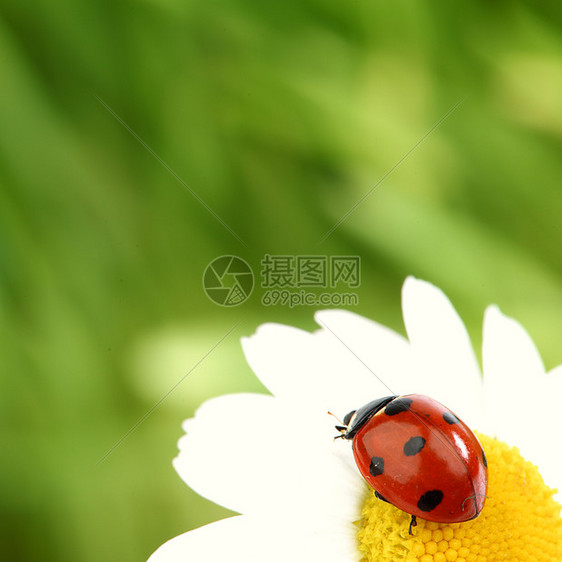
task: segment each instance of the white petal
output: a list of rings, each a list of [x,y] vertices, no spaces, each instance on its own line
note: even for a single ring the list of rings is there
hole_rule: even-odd
[[[327,310],[316,312],[315,317],[317,323],[325,329],[325,333],[320,336],[327,340],[327,345],[340,345],[346,347],[349,352],[348,359],[350,363],[363,363],[373,376],[382,382],[382,395],[403,394],[410,392],[412,375],[412,368],[410,346],[406,338],[385,326],[361,316],[345,310]],[[379,396],[363,396],[364,403]]]
[[[548,395],[548,406],[551,410],[551,414],[546,421],[550,424],[548,430],[550,437],[549,439],[541,439],[544,449],[536,463],[538,465],[545,480],[549,485],[558,489],[555,499],[562,504],[562,451],[559,445],[559,438],[558,434],[560,427],[560,398],[562,395],[562,365],[546,373],[544,390]],[[541,407],[537,422],[537,431],[540,435],[544,430],[542,423],[542,405]],[[555,446],[551,446],[554,442]]]
[[[341,417],[348,412],[359,407],[374,397],[388,395],[389,391],[353,353],[353,342],[341,343],[334,334],[338,334],[339,327],[335,321],[329,328],[333,333],[327,329],[311,333],[287,326],[270,324],[260,326],[255,335],[241,340],[248,363],[266,387],[276,396],[285,401],[295,404],[295,409],[315,411],[319,415],[323,415],[328,409]]]
[[[443,403],[457,413],[470,426],[485,430],[486,424],[483,399],[482,379],[474,351],[464,324],[449,300],[442,291],[429,283],[410,277],[404,283],[402,294],[402,301],[404,320],[411,346],[416,369],[416,375],[412,391],[424,393]]]
[[[173,463],[181,478],[199,494],[225,507],[244,514],[257,514],[273,510],[277,513],[291,513],[293,518],[333,520],[339,522],[356,520],[359,516],[365,485],[354,463],[349,443],[333,442],[335,432],[333,419],[325,413],[320,419],[309,419],[305,413],[288,410],[275,397],[253,394],[223,396],[204,403],[196,413],[196,417],[183,423],[186,434],[179,441],[180,452]]]
[[[499,437],[510,444],[516,445],[524,456],[538,466],[547,484],[554,487],[562,488],[562,454],[558,445],[558,431],[560,427],[560,397],[562,390],[562,367],[546,373],[542,361],[534,343],[525,330],[517,321],[502,314],[495,305],[486,310],[484,322],[483,353],[485,395],[490,418]]]
[[[515,320],[504,315],[497,306],[489,306],[485,312],[484,329],[484,348],[487,352],[487,367],[510,367],[510,379],[514,381],[514,376],[520,382],[528,382],[530,376],[538,376],[544,374],[545,370],[541,357],[534,343],[520,323]]]
[[[267,517],[259,517],[237,516],[222,520],[183,534],[170,540],[163,545],[149,558],[149,562],[244,562],[264,560],[275,562],[322,560],[326,562],[355,562],[360,560],[352,527],[346,529],[330,528],[305,528],[293,526],[290,521],[281,521]]]

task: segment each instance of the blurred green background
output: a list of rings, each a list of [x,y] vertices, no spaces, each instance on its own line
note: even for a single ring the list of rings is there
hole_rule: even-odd
[[[0,466],[2,559],[13,561],[142,561],[165,540],[228,513],[196,496],[170,467],[183,421],[206,398],[228,392],[262,390],[244,361],[238,339],[266,321],[279,321],[313,329],[312,307],[262,307],[260,286],[241,307],[221,308],[205,298],[200,282],[206,264],[223,253],[240,255],[258,271],[263,254],[361,255],[362,277],[357,311],[401,330],[400,286],[409,273],[434,282],[448,292],[479,346],[483,309],[493,301],[524,323],[536,341],[549,368],[562,361],[558,337],[562,328],[562,55],[561,12],[557,2],[395,2],[303,0],[298,1],[80,0],[75,2],[3,0],[0,10],[0,201],[1,459]],[[126,129],[97,98],[109,106],[245,241],[241,245]],[[464,100],[322,244],[317,243],[459,100]],[[240,320],[230,335],[107,457],[96,464]]]

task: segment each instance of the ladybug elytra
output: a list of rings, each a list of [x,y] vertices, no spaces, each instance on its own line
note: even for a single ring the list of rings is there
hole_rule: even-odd
[[[351,440],[355,461],[361,473],[379,499],[390,503],[411,515],[410,534],[418,516],[429,521],[444,523],[455,523],[475,519],[480,513],[484,505],[487,486],[487,463],[485,454],[477,438],[470,428],[446,407],[433,399],[422,395],[412,394],[403,396],[389,396],[375,400],[345,416],[343,425],[336,426],[341,438]]]

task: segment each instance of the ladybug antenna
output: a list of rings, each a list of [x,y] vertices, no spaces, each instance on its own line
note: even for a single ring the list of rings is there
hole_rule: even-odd
[[[345,426],[345,425],[336,415],[329,411],[327,413],[332,416],[338,421],[341,426]]]
[[[329,411],[327,413],[335,418],[339,423],[340,424],[335,426],[335,429],[340,432],[339,435],[338,435],[334,437],[334,441],[340,438],[344,438],[344,436],[348,430],[348,426],[344,424],[343,423],[336,415]]]
[[[475,494],[473,495],[468,497],[464,499],[461,505],[461,508],[464,512],[464,506],[465,502],[469,500],[474,499],[477,497],[482,497],[487,498],[489,497],[484,494]]]

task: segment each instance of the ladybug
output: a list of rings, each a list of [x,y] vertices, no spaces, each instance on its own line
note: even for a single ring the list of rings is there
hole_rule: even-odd
[[[475,519],[483,509],[487,487],[487,460],[481,445],[472,430],[447,408],[435,400],[423,395],[411,394],[403,396],[388,396],[373,401],[360,408],[349,413],[344,418],[343,424],[335,427],[341,433],[336,437],[351,440],[355,461],[360,471],[379,499],[388,502],[411,515],[409,534],[417,524],[416,517],[440,523],[455,523]]]

